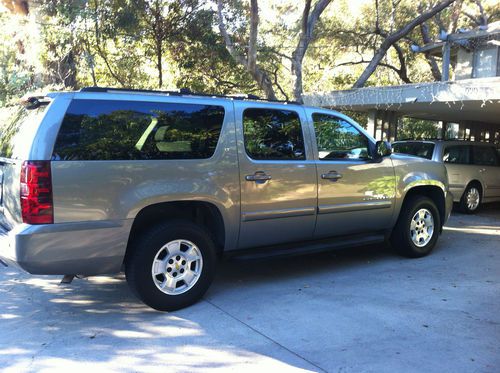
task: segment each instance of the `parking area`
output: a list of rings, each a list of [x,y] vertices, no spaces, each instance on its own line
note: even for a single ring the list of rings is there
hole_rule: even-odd
[[[264,262],[225,262],[220,265],[217,278],[203,301],[187,309],[168,314],[152,311],[138,302],[129,291],[123,276],[77,279],[69,286],[58,286],[60,278],[45,276],[29,276],[11,268],[0,267],[0,366],[5,372],[70,370],[76,369],[118,371],[192,371],[210,368],[239,371],[296,370],[340,372],[414,372],[494,372],[500,365],[500,204],[486,206],[478,215],[470,216],[454,213],[433,255],[420,259],[403,259],[380,247],[367,247],[311,256],[269,260]]]

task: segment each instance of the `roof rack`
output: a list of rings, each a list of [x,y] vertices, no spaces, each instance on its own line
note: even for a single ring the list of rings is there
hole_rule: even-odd
[[[173,96],[196,96],[218,98],[223,98],[241,100],[251,100],[268,102],[275,103],[291,104],[298,105],[302,105],[299,103],[294,101],[280,100],[273,100],[262,98],[258,96],[251,94],[238,94],[230,95],[212,94],[193,92],[189,89],[185,88],[182,88],[177,91],[169,91],[145,89],[117,88],[109,87],[104,87],[92,86],[90,87],[85,87],[80,89],[80,92],[123,92],[146,93],[152,93],[163,94]]]

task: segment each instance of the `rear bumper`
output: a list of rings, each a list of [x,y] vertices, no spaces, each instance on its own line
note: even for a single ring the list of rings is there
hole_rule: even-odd
[[[70,274],[93,275],[120,272],[133,220],[122,220],[120,221],[105,221],[43,225],[31,225],[21,224],[9,231],[0,226],[0,259],[7,264],[17,267],[32,274],[42,274],[61,275]]]

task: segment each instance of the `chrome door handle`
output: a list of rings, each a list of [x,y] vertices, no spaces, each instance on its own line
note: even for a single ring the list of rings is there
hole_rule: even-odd
[[[267,182],[267,181],[272,179],[272,177],[264,172],[262,171],[258,171],[254,173],[256,174],[250,175],[246,175],[245,178],[246,181],[252,181],[257,183],[260,184]]]
[[[322,174],[321,173],[321,178],[323,179],[330,180],[334,182],[343,177],[342,176],[340,173],[339,173],[335,171],[330,171],[330,172]]]

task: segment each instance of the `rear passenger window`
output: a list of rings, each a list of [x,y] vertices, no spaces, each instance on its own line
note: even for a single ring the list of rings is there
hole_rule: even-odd
[[[269,109],[245,109],[243,116],[244,138],[246,152],[251,158],[259,160],[304,160],[305,156],[304,141],[299,117],[297,113],[293,111]]]
[[[443,157],[443,162],[447,163],[460,164],[470,164],[470,157],[469,146],[465,145],[458,145],[456,146],[450,146],[445,149]]]
[[[483,146],[473,146],[473,162],[475,165],[479,165],[494,166],[498,165],[497,155],[495,150],[493,147]]]
[[[209,158],[214,154],[224,119],[224,108],[219,106],[177,103],[165,103],[130,101],[74,100],[70,105],[64,119],[54,147],[53,160],[132,160],[197,159]]]

